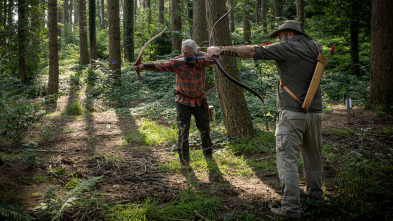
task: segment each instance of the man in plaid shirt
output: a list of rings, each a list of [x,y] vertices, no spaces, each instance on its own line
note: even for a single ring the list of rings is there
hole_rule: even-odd
[[[189,154],[189,140],[188,142],[191,115],[194,115],[197,127],[201,134],[202,148],[205,158],[210,159],[212,158],[212,144],[210,136],[209,117],[208,109],[206,99],[204,95],[205,89],[205,80],[206,78],[205,67],[214,64],[213,59],[204,52],[198,52],[198,47],[194,41],[189,39],[182,42],[182,55],[161,63],[134,65],[134,69],[140,68],[143,70],[148,70],[158,72],[176,72],[176,90],[175,97],[177,114],[178,138],[177,150],[180,158],[181,166],[184,169],[190,169],[189,163],[190,159]]]

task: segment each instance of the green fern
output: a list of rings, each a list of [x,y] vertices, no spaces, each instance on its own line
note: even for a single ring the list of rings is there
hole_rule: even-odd
[[[0,201],[0,219],[3,220],[9,220],[22,221],[33,220],[33,218],[25,211],[23,207],[19,205],[15,205],[9,204],[1,200]]]
[[[52,221],[55,221],[60,220],[61,216],[62,216],[65,209],[72,205],[73,202],[77,200],[79,195],[85,191],[89,191],[91,187],[95,185],[101,178],[102,180],[102,176],[98,177],[92,177],[82,182],[70,191],[69,191],[67,195],[62,199],[58,196],[55,193],[55,189],[52,187],[49,188],[46,193],[44,197],[44,203],[40,206],[42,209],[47,211],[46,214],[52,216]]]

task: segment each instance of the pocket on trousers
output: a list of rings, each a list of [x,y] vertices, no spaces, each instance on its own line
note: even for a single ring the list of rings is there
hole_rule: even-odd
[[[285,152],[290,146],[290,136],[287,134],[281,134],[276,136],[276,148],[278,152]]]

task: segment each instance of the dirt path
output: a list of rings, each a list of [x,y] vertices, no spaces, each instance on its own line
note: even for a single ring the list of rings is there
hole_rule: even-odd
[[[193,188],[197,191],[203,190],[208,193],[223,197],[223,213],[234,213],[248,210],[249,206],[253,206],[253,213],[258,217],[270,217],[268,204],[277,203],[281,198],[277,173],[263,173],[257,170],[249,176],[227,176],[207,170],[194,169],[191,173],[169,170],[161,170],[160,166],[165,165],[175,159],[174,155],[168,152],[171,147],[163,145],[155,146],[148,149],[137,143],[125,143],[121,137],[137,131],[137,118],[119,118],[115,111],[107,111],[79,117],[62,117],[54,113],[52,117],[46,118],[42,124],[29,129],[29,135],[32,139],[40,137],[37,167],[30,169],[20,162],[9,162],[0,167],[0,189],[15,191],[15,201],[23,201],[25,207],[30,211],[42,201],[42,197],[49,186],[54,185],[61,189],[73,178],[84,179],[94,176],[103,176],[104,181],[98,184],[97,188],[108,204],[114,205],[119,203],[143,202],[146,198],[159,199],[162,204],[177,198],[188,188]],[[380,118],[373,118],[373,114],[359,108],[352,110],[352,123],[348,125],[345,110],[342,106],[334,106],[332,113],[324,114],[323,127],[325,131],[332,129],[357,129],[362,128],[367,131],[377,131],[392,127],[393,123],[392,115],[388,115]],[[393,134],[386,133],[382,135],[366,136],[362,141],[356,140],[345,140],[325,132],[324,136],[325,144],[338,144],[335,151],[349,151],[368,142],[382,151],[384,146],[393,144]],[[95,220],[104,218],[102,211],[98,208],[90,212],[90,216],[78,215],[78,207],[67,210],[64,216],[74,220]],[[334,194],[336,190],[331,183],[335,175],[334,165],[326,164],[324,168],[327,190]],[[67,97],[61,97],[57,112],[62,112],[67,104]],[[41,181],[36,177],[57,177],[48,182]],[[11,150],[0,149],[3,153]],[[263,156],[252,156],[256,158],[263,158]]]

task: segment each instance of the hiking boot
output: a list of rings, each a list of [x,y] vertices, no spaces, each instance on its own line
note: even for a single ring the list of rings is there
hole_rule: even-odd
[[[289,218],[289,220],[293,220],[296,221],[301,220],[301,216],[299,215],[290,215],[288,214],[279,207],[280,208],[271,208],[271,210],[270,211],[275,215],[287,218]]]

